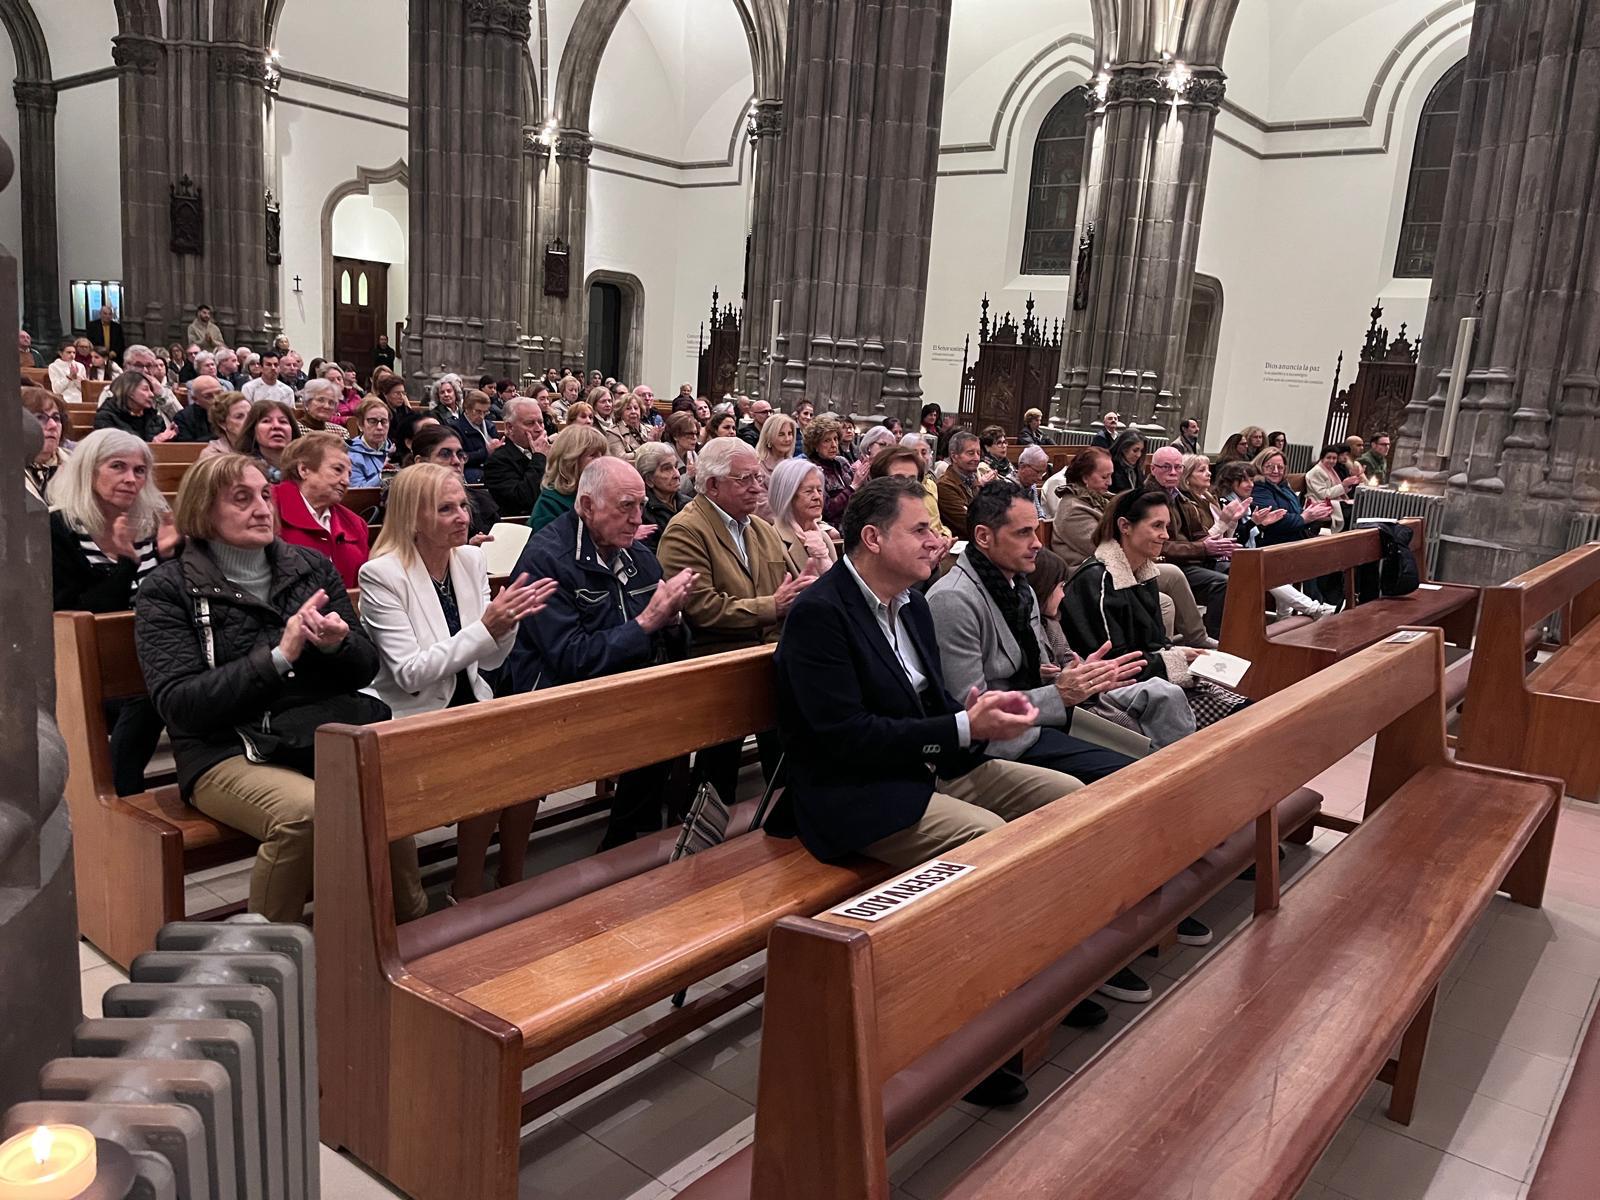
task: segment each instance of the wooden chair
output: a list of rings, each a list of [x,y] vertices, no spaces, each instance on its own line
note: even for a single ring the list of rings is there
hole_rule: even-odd
[[[761,647],[363,728],[328,726],[318,733],[316,885],[323,1138],[351,1153],[418,1200],[509,1200],[517,1194],[518,1126],[757,993],[760,973],[726,984],[525,1093],[522,1071],[759,950],[780,916],[820,911],[890,873],[879,864],[824,865],[793,841],[751,834],[661,868],[672,834],[622,847],[396,928],[387,852],[390,841],[770,728],[774,721],[771,649]],[[618,732],[617,715],[654,696],[671,708],[671,719]],[[442,1137],[439,1112],[453,1114]]]
[[[1375,1077],[1394,1080],[1390,1116],[1409,1121],[1438,980],[1501,884],[1521,903],[1539,904],[1560,804],[1554,783],[1449,762],[1445,752],[1441,635],[1430,629],[1413,640],[1378,645],[1054,805],[1011,823],[945,857],[965,869],[938,890],[904,889],[896,905],[871,924],[840,912],[781,921],[770,939],[751,1194],[764,1200],[888,1200],[884,1082],[1020,988],[1059,955],[1244,823],[1256,825],[1256,919],[1000,1143],[946,1195],[953,1198],[1290,1197]],[[1274,798],[1337,761],[1377,732],[1365,823],[1280,901]]]
[[[1600,619],[1600,542],[1575,549],[1498,587],[1485,589],[1457,746],[1459,756],[1470,761],[1560,777],[1571,795],[1590,801],[1600,800]],[[1526,653],[1547,618],[1558,611],[1562,617],[1561,645],[1548,660],[1525,673]]]
[[[126,969],[136,955],[154,948],[156,932],[167,922],[185,919],[184,873],[249,857],[257,844],[243,833],[210,818],[182,801],[175,786],[160,787],[137,795],[117,797],[113,781],[105,702],[145,695],[145,685],[134,649],[132,612],[103,615],[58,611],[54,617],[57,689],[57,721],[69,752],[67,799],[73,826],[75,870],[80,933],[113,961]]]
[[[1378,560],[1381,552],[1378,530],[1369,528],[1254,550],[1240,550],[1233,555],[1220,642],[1223,650],[1252,662],[1242,688],[1253,699],[1262,699],[1382,640],[1403,626],[1440,626],[1448,642],[1465,648],[1471,645],[1479,592],[1477,587],[1429,582],[1424,555],[1416,555],[1423,586],[1408,596],[1378,599],[1313,622],[1305,618],[1291,618],[1268,626],[1264,609],[1269,589],[1342,572],[1345,577],[1345,595],[1353,601],[1355,594],[1355,569]],[[1446,688],[1453,704],[1464,693],[1469,666],[1454,666]],[[1411,517],[1402,523],[1413,528],[1413,546],[1421,548],[1425,543],[1423,521]]]

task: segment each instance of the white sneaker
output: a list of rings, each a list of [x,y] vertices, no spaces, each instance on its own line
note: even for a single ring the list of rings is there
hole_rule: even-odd
[[[1318,603],[1310,613],[1311,616],[1316,619],[1332,615],[1337,612],[1337,607],[1333,605],[1325,603]]]

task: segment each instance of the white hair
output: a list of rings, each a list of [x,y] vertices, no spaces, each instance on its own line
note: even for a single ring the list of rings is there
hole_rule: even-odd
[[[214,368],[216,365],[216,355],[210,351],[202,350],[195,355],[195,364],[197,368],[209,364]]]
[[[857,447],[858,456],[870,462],[877,448],[895,444],[895,435],[885,426],[880,424],[872,427],[858,438]]]
[[[47,497],[52,509],[61,512],[73,528],[96,538],[107,532],[107,520],[94,491],[94,479],[100,463],[114,457],[123,456],[142,460],[148,470],[145,484],[128,515],[134,538],[140,540],[153,536],[168,506],[156,486],[153,467],[153,454],[148,444],[134,434],[116,428],[103,428],[92,432],[80,441],[48,484]]]
[[[504,403],[502,412],[503,418],[506,422],[514,422],[517,418],[517,414],[522,407],[531,407],[542,417],[542,409],[535,398],[520,395],[516,395]]]
[[[932,452],[935,448],[934,440],[923,433],[917,432],[904,434],[898,443],[904,447]]]
[[[774,524],[782,526],[795,526],[790,511],[794,499],[800,488],[813,472],[821,478],[821,468],[808,458],[789,458],[780,463],[773,469],[768,484],[769,505]]]
[[[1032,444],[1025,447],[1019,455],[1018,465],[1034,465],[1046,467],[1049,465],[1049,455],[1040,445]]]
[[[340,398],[340,392],[337,386],[330,380],[320,376],[306,382],[301,391],[302,398],[308,401],[314,396],[325,392],[337,402]]]
[[[733,473],[733,461],[744,454],[755,460],[757,454],[748,444],[736,437],[720,437],[711,439],[700,451],[695,461],[695,489],[698,494],[704,494],[707,483],[714,479],[724,478]]]
[[[623,459],[612,456],[603,456],[592,461],[581,474],[575,496],[576,501],[589,498],[593,504],[612,494],[615,487],[622,482],[637,482],[643,485],[642,477],[636,468]]]
[[[634,466],[646,481],[668,460],[677,462],[677,456],[674,447],[667,443],[657,442],[646,442],[635,452],[633,460]]]

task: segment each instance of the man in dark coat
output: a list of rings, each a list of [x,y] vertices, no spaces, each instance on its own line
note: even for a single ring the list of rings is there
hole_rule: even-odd
[[[507,402],[503,427],[505,443],[489,455],[484,467],[484,484],[503,515],[530,515],[542,487],[549,444],[540,407],[537,401],[526,397],[514,396]]]

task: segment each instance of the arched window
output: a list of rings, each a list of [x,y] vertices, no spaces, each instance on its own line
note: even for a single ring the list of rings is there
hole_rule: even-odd
[[[1441,233],[1452,155],[1460,116],[1465,68],[1464,60],[1445,73],[1427,99],[1418,126],[1394,273],[1399,278],[1428,278],[1432,276]]]
[[[1092,100],[1088,90],[1082,86],[1069,91],[1051,110],[1041,126],[1034,148],[1028,208],[1021,269],[1023,274],[1070,275],[1076,251],[1075,225],[1081,179],[1085,163],[1087,118]]]

